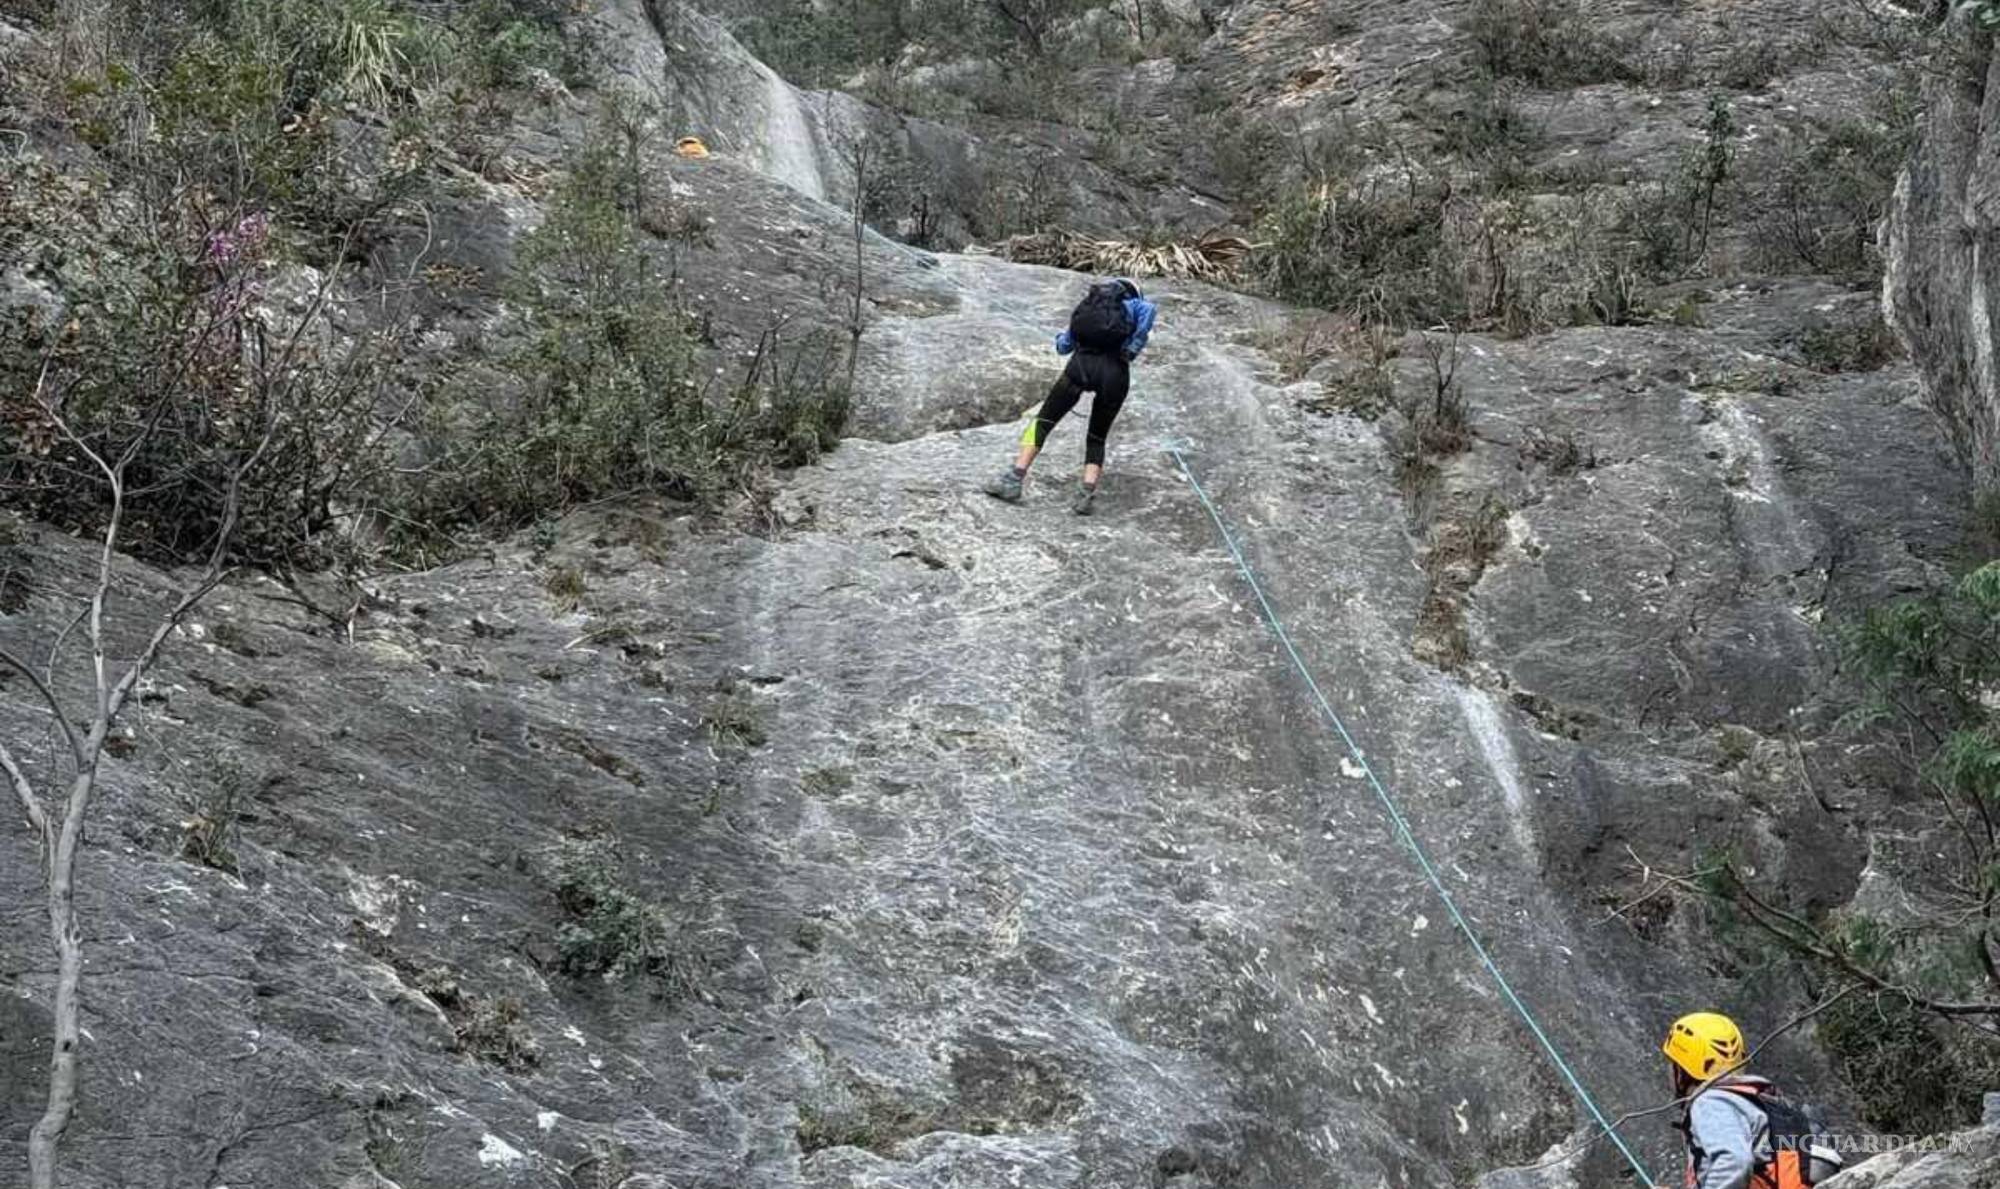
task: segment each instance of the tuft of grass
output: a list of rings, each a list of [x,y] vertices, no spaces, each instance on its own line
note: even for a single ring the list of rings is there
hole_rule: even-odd
[[[742,750],[764,746],[768,741],[764,710],[753,693],[741,686],[731,686],[714,698],[704,710],[702,723],[711,741],[719,750]]]
[[[526,1025],[524,1009],[518,1000],[510,996],[488,998],[464,992],[457,975],[447,966],[438,966],[422,971],[416,978],[416,987],[439,1006],[453,1026],[455,1049],[476,1059],[515,1072],[525,1071],[540,1063],[540,1049]]]
[[[1529,427],[1517,449],[1524,464],[1540,464],[1552,475],[1561,476],[1580,470],[1594,469],[1599,463],[1594,449],[1587,439],[1570,430],[1552,432],[1536,427]]]
[[[795,1135],[802,1153],[806,1155],[836,1147],[854,1147],[882,1156],[892,1156],[898,1143],[938,1128],[942,1122],[935,1114],[888,1101],[876,1093],[868,1093],[859,1101],[842,1108],[824,1108],[808,1103],[799,1104]]]
[[[232,757],[225,756],[217,761],[207,781],[190,797],[189,816],[180,823],[182,832],[181,851],[185,859],[234,875],[238,873],[238,862],[232,846],[237,823],[247,809],[261,782]]]
[[[1879,370],[1902,356],[1902,344],[1876,311],[1866,318],[1850,322],[1814,326],[1803,333],[1798,341],[1798,349],[1806,365],[1820,372],[1862,372]]]
[[[829,766],[812,769],[803,774],[800,781],[802,791],[809,796],[830,800],[838,798],[851,789],[854,783],[854,773],[849,767]]]
[[[1719,755],[1718,766],[1724,772],[1736,770],[1753,757],[1759,738],[1756,732],[1736,724],[1728,724],[1718,729],[1716,740]]]
[[[1301,401],[1301,407],[1309,412],[1325,414],[1336,413],[1357,417],[1365,421],[1374,421],[1394,407],[1393,378],[1385,368],[1372,366],[1358,366],[1328,378],[1321,383],[1321,395]]]
[[[573,566],[562,565],[553,568],[544,576],[543,585],[559,610],[566,613],[575,610],[582,605],[587,593],[587,583],[581,570]]]

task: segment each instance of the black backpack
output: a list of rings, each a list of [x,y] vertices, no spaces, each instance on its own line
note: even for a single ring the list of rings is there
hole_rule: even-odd
[[[1773,1088],[1724,1083],[1714,1089],[1734,1093],[1750,1100],[1765,1114],[1773,1159],[1756,1170],[1751,1184],[1762,1189],[1805,1189],[1822,1183],[1842,1169],[1844,1162],[1814,1108],[1785,1098]]]
[[[1070,336],[1080,350],[1107,354],[1119,352],[1133,332],[1133,325],[1124,305],[1125,286],[1113,280],[1094,285],[1072,313],[1070,323]]]

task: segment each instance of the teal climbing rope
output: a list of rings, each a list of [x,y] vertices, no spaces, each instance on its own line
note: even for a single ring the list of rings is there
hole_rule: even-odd
[[[1319,710],[1355,760],[1400,837],[1505,1000],[1517,1012],[1580,1101],[1647,1188],[1656,1189],[1658,1184],[1623,1139],[1522,999],[1517,994],[1462,912],[1411,828],[1398,803],[1380,779],[1319,686],[1218,509],[1189,466],[1179,444],[1166,447],[1214,523],[1228,551],[1258,603],[1265,621],[1305,682]]]

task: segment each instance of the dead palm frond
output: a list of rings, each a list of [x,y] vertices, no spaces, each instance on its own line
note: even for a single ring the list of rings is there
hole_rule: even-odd
[[[998,245],[998,253],[1007,259],[1097,274],[1168,277],[1223,282],[1232,279],[1257,246],[1240,237],[1210,231],[1193,238],[1144,242],[1093,237],[1071,232],[1059,231],[1011,237]]]

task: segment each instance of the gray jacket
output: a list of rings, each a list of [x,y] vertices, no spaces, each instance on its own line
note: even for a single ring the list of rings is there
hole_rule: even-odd
[[[1728,1083],[1768,1088],[1770,1082],[1751,1076],[1725,1076],[1695,1097],[1688,1107],[1687,1126],[1693,1189],[1746,1189],[1756,1168],[1773,1157],[1768,1120],[1757,1104],[1745,1095],[1719,1088]]]

